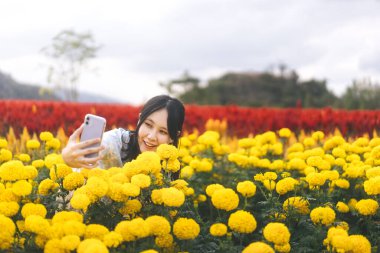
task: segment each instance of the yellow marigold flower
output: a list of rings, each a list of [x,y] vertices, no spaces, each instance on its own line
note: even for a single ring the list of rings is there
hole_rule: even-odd
[[[232,230],[239,233],[249,233],[253,232],[256,228],[257,227],[257,223],[254,217],[251,213],[241,210],[239,210],[231,214],[228,220],[228,225],[231,229]]]
[[[281,128],[278,132],[279,136],[283,138],[288,138],[290,137],[292,133],[290,129],[288,128]]]
[[[35,242],[36,244],[39,248],[43,249],[48,239],[48,238],[42,235],[38,235],[38,233],[35,238]]]
[[[173,244],[173,236],[170,234],[164,234],[166,235],[157,236],[155,239],[155,243],[158,247],[163,248],[168,248],[172,246]]]
[[[220,134],[218,132],[214,131],[205,131],[202,135],[198,137],[197,141],[199,142],[197,143],[203,144],[207,146],[211,146],[217,143],[218,143],[219,137],[220,139]]]
[[[181,207],[185,200],[185,196],[183,192],[173,187],[169,187],[171,188],[163,188],[161,192],[162,195],[161,196],[163,203],[165,206],[174,207]]]
[[[11,217],[17,214],[19,209],[19,204],[16,202],[14,201],[10,201],[12,202],[0,202],[0,214],[9,217]]]
[[[45,131],[46,132],[41,132],[39,136],[40,138],[40,140],[45,141],[45,142],[50,140],[54,138],[53,134],[51,132]]]
[[[186,166],[182,168],[180,172],[180,178],[190,179],[193,175],[194,173],[194,169],[190,166]]]
[[[147,188],[151,185],[151,180],[150,176],[143,174],[138,174],[131,177],[131,183],[138,186],[142,189]]]
[[[66,190],[71,191],[77,188],[82,186],[84,184],[85,180],[84,176],[81,173],[73,172],[64,177],[63,182],[63,186]]]
[[[264,178],[268,180],[276,180],[277,178],[277,174],[274,172],[265,172],[264,174]]]
[[[372,177],[364,182],[364,188],[365,192],[369,195],[379,195],[380,193],[380,176],[375,176],[377,177]]]
[[[377,146],[373,148],[371,152],[371,157],[375,159],[379,159],[380,157],[380,146]]]
[[[22,207],[21,212],[22,216],[25,218],[29,216],[30,215],[38,215],[44,218],[46,217],[47,211],[45,206],[41,204],[27,203]]]
[[[277,252],[283,253],[287,253],[291,251],[291,245],[288,243],[281,245],[275,245],[274,247]]]
[[[64,236],[61,240],[61,245],[65,250],[74,251],[78,246],[80,242],[80,240],[79,236],[75,235],[66,235],[68,236]]]
[[[342,167],[346,165],[346,163],[345,159],[341,158],[337,158],[335,161],[335,165]]]
[[[313,132],[311,137],[316,141],[321,141],[325,136],[323,132],[321,131],[315,131],[317,132]]]
[[[80,243],[77,249],[77,253],[89,253],[93,252],[100,253],[107,253],[109,252],[107,248],[101,240],[93,238],[89,238],[91,239],[86,239],[81,242]]]
[[[52,138],[52,139],[46,142],[46,147],[51,148],[57,150],[61,147],[61,143],[60,143],[59,139],[55,138]]]
[[[144,152],[138,155],[136,159],[137,161],[141,162],[149,173],[153,173],[153,174],[157,173],[161,171],[161,166],[160,157],[158,153],[151,151],[146,151],[148,152]]]
[[[275,253],[275,252],[272,247],[271,248],[268,244],[261,242],[255,242],[250,244],[241,252],[244,253]]]
[[[320,173],[314,172],[307,174],[305,181],[306,180],[311,188],[313,188],[324,185],[326,181],[326,179],[324,175]]]
[[[42,195],[48,195],[50,191],[51,191],[60,186],[52,180],[48,178],[41,181],[38,187],[38,193]]]
[[[113,200],[119,202],[124,202],[128,200],[129,196],[125,195],[124,192],[124,188],[122,183],[114,182],[109,184],[109,189],[107,193],[107,196],[111,198]]]
[[[306,137],[303,141],[304,146],[307,147],[311,147],[315,145],[316,144],[314,139],[310,137]]]
[[[352,244],[352,253],[371,253],[371,244],[367,238],[361,235],[351,235],[350,234],[349,239]]]
[[[44,247],[44,252],[50,252],[65,253],[65,250],[60,239],[55,238],[47,241]]]
[[[216,190],[225,189],[223,185],[217,184],[210,184],[212,185],[208,185],[206,188],[206,193],[209,197],[213,197],[212,196]]]
[[[70,220],[75,220],[81,222],[83,222],[83,216],[80,214],[76,212],[72,211],[62,211],[55,213],[55,214],[52,219],[52,224],[59,223],[63,223]]]
[[[0,140],[0,148],[7,148],[8,144],[7,140],[2,138]]]
[[[286,168],[286,165],[284,161],[282,160],[276,160],[272,162],[269,168],[270,169],[272,170],[281,171]]]
[[[350,182],[348,180],[344,179],[338,179],[334,181],[333,180],[334,185],[342,189],[348,189],[350,186]]]
[[[319,165],[323,160],[324,159],[320,156],[311,156],[307,158],[306,162],[308,166],[318,167]]]
[[[73,172],[71,168],[65,164],[61,163],[59,163],[55,166],[51,168],[50,169],[50,174],[49,174],[51,179],[55,181],[57,178],[59,179],[63,178]]]
[[[87,209],[90,204],[90,200],[86,194],[79,193],[75,193],[71,199],[70,200],[70,204],[73,208],[78,210],[82,210],[86,211]]]
[[[310,213],[310,217],[314,224],[318,224],[329,225],[333,223],[335,219],[335,214],[334,210],[329,207],[316,207],[318,208],[314,208]]]
[[[346,213],[349,212],[349,208],[348,205],[347,205],[343,202],[339,201],[336,205],[337,210],[342,213]]]
[[[348,236],[348,232],[345,230],[341,228],[335,227],[330,227],[328,230],[327,234],[327,238],[326,239],[328,244],[331,244],[332,240],[332,238],[339,235],[342,236]]]
[[[118,211],[122,214],[125,215],[129,214],[133,214],[137,213],[141,210],[142,206],[141,202],[137,199],[133,199],[131,200],[127,200],[124,204],[124,206]]]
[[[309,204],[307,200],[301,197],[291,197],[284,201],[283,205],[283,209],[288,212],[288,211],[293,210],[299,213],[303,214],[307,214],[310,212],[309,208]]]
[[[212,204],[218,209],[229,211],[233,210],[237,208],[239,203],[239,198],[235,191],[229,188],[224,189],[216,190],[213,194],[211,198]]]
[[[332,249],[333,247],[334,252],[351,252],[352,248],[352,243],[349,238],[348,236],[342,235],[337,235],[333,237],[332,238],[331,243]]]
[[[162,144],[157,148],[156,153],[160,156],[161,160],[174,160],[178,158],[178,150],[175,146],[168,144]]]
[[[154,215],[149,217],[145,220],[150,227],[151,234],[152,234],[155,236],[162,236],[166,234],[169,234],[171,230],[171,227],[169,222],[165,217],[161,216]]]
[[[0,161],[4,162],[5,161],[10,161],[12,158],[13,157],[12,152],[6,149],[0,149]]]
[[[197,168],[196,169],[197,172],[208,172],[212,170],[213,166],[213,162],[211,160],[207,159],[206,160],[205,158],[201,160]]]
[[[19,160],[23,162],[29,162],[31,159],[29,155],[27,154],[19,154],[18,157]]]
[[[118,183],[122,184],[125,183],[129,183],[130,181],[130,179],[123,173],[119,173],[115,174],[110,177],[110,181],[113,183]],[[110,186],[111,188],[111,185]]]
[[[327,180],[333,181],[338,179],[339,177],[339,172],[335,170],[325,170],[321,172],[321,173],[326,179]]]
[[[86,238],[95,238],[101,240],[103,240],[103,237],[110,232],[107,227],[104,226],[99,224],[89,224],[88,226],[87,224],[86,230],[84,236]]]
[[[6,188],[8,189],[4,189],[0,194],[0,201],[9,202],[13,201],[18,202],[20,201],[20,197],[14,194],[11,188]]]
[[[372,167],[374,168],[370,168],[366,170],[366,177],[369,179],[375,177],[380,176],[380,167]]]
[[[298,158],[295,158],[291,159],[288,163],[287,167],[289,168],[287,169],[299,170],[300,170],[300,171],[305,169],[307,165],[303,159]]]
[[[59,164],[63,164],[64,162],[62,156],[55,153],[51,153],[53,154],[47,154],[49,155],[45,156],[44,163],[45,161],[45,166],[50,169],[54,166],[53,165]]]
[[[13,240],[14,235],[16,230],[16,226],[15,225],[11,219],[0,214],[0,227],[2,228],[1,235],[1,240],[0,249],[8,249],[11,247]]]
[[[47,231],[45,231],[43,235],[47,237],[49,239],[61,238],[65,236],[63,229],[64,224],[60,223],[55,223],[50,226]]]
[[[64,235],[75,235],[81,237],[85,234],[86,230],[86,225],[76,220],[71,220],[64,222],[62,227]]]
[[[32,163],[32,167],[33,166],[36,168],[41,168],[45,165],[44,160],[40,159],[36,160],[35,159]]]
[[[92,194],[100,198],[106,195],[108,191],[108,183],[101,178],[97,177],[92,177],[88,179],[86,185],[86,189]]]
[[[290,191],[292,191],[296,188],[294,187],[300,183],[295,179],[291,177],[287,177],[278,181],[276,185],[276,192],[281,195],[283,195],[289,192]]]
[[[278,245],[282,245],[288,243],[290,239],[290,233],[287,227],[282,223],[270,223],[265,226],[265,227],[263,231],[263,234],[266,240],[273,243]]]
[[[333,156],[337,158],[345,158],[347,155],[345,150],[344,149],[339,147],[335,147],[334,149],[333,147],[332,154]]]
[[[116,232],[112,231],[111,232],[105,235],[104,234],[103,243],[109,248],[115,248],[119,246],[123,241],[123,239],[122,235]]]
[[[251,181],[242,181],[244,182],[239,182],[237,185],[237,191],[245,197],[251,197],[255,195],[256,191],[256,185]]]
[[[175,222],[173,226],[173,232],[176,237],[181,240],[190,240],[194,239],[199,235],[200,231],[200,227],[198,223],[195,220],[186,218],[180,218],[175,221]]]
[[[144,238],[150,235],[151,233],[150,226],[144,219],[140,218],[136,218],[132,220],[131,220],[129,224],[130,228],[130,233],[137,238]]]
[[[210,228],[210,234],[216,237],[220,237],[226,235],[227,231],[227,226],[225,224],[221,223],[217,223],[213,224]]]
[[[27,196],[31,194],[32,190],[32,185],[28,182],[25,180],[20,180],[18,181],[12,185],[12,191],[15,195],[20,196]]]
[[[45,235],[50,225],[48,221],[42,217],[38,215],[29,215],[29,216],[25,218],[25,230],[31,232],[38,234]]]
[[[123,186],[123,193],[128,196],[132,197],[136,197],[140,195],[141,190],[139,189],[141,188],[136,185],[131,183],[124,183]]]
[[[133,241],[137,238],[131,233],[131,229],[130,225],[131,221],[121,221],[121,222],[117,224],[115,228],[115,232],[116,232],[122,235],[124,241],[131,242],[129,241]]]
[[[162,189],[154,189],[151,194],[151,198],[154,204],[158,204],[159,205],[163,203],[162,196]]]
[[[160,253],[158,251],[151,249],[150,250],[146,250],[139,252],[142,253]]]
[[[355,207],[359,214],[366,216],[375,215],[379,207],[379,205],[377,201],[372,199],[362,199],[356,203]]]
[[[244,148],[246,149],[251,148],[254,144],[255,146],[255,140],[252,138],[243,138],[238,140],[238,147]]]
[[[266,180],[263,181],[263,184],[266,189],[270,191],[274,190],[276,186],[276,182],[275,181],[266,179]]]
[[[176,160],[164,160],[162,164],[162,167],[164,171],[169,172],[175,173],[176,172],[180,169],[180,164],[179,160],[175,159]]]

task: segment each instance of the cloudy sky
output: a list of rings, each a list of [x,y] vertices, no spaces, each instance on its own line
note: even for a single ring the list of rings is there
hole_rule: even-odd
[[[229,71],[263,71],[275,64],[284,63],[297,71],[302,79],[314,78],[327,80],[329,89],[339,96],[354,79],[370,78],[374,82],[380,82],[380,0],[148,0],[113,0],[109,1],[87,0],[67,0],[63,1],[39,0],[30,1],[20,0],[0,0],[0,71],[10,75],[17,81],[49,86],[46,81],[46,70],[47,58],[40,53],[41,48],[50,44],[53,37],[64,29],[72,29],[78,32],[92,32],[97,42],[103,46],[96,59],[92,60],[91,67],[98,70],[83,73],[78,89],[112,97],[122,102],[136,104],[142,103],[151,96],[165,92],[157,84],[178,77],[186,70],[204,82],[211,78],[215,78]]]

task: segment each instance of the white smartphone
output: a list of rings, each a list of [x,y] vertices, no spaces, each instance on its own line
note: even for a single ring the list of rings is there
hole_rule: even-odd
[[[86,114],[85,118],[84,119],[84,127],[82,133],[80,137],[80,142],[84,141],[98,138],[102,139],[103,134],[106,126],[106,119],[102,117],[96,115],[90,114]],[[90,158],[92,158],[98,156],[98,152],[97,152],[85,155],[85,157]],[[101,143],[97,143],[88,147],[88,148],[99,147]]]

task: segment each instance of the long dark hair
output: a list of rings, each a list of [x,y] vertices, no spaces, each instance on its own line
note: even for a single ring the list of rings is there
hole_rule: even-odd
[[[136,158],[141,152],[138,143],[138,136],[139,130],[141,126],[147,118],[148,116],[157,111],[164,108],[167,110],[168,114],[167,122],[168,128],[168,133],[170,137],[173,141],[173,145],[178,146],[179,139],[181,134],[185,115],[185,108],[181,101],[175,98],[165,95],[160,95],[152,98],[146,102],[141,111],[137,125],[136,130],[131,132],[127,155],[124,162],[130,161]]]

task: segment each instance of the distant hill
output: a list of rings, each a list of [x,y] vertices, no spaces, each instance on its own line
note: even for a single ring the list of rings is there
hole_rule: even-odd
[[[37,85],[27,84],[20,83],[16,81],[9,75],[5,74],[0,71],[0,99],[21,99],[44,100],[55,100],[60,101],[64,100],[64,91],[52,91],[43,87]],[[78,102],[108,103],[121,103],[115,99],[90,93],[79,91]]]

